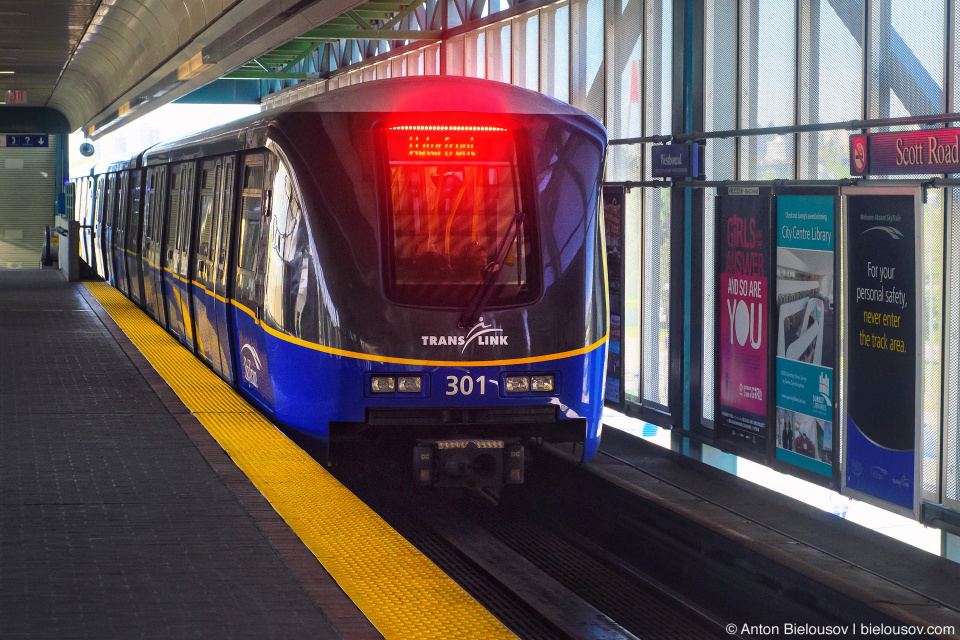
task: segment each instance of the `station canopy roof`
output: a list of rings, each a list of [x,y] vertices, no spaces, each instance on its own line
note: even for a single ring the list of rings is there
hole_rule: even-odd
[[[224,77],[239,81],[319,78],[324,71],[350,62],[345,52],[362,45],[369,55],[386,49],[370,43],[391,41],[393,47],[413,41],[438,38],[437,12],[429,17],[422,0],[389,1],[323,0],[6,0],[0,4],[0,112],[25,107],[62,113],[72,132],[79,129],[94,139],[147,112]],[[304,66],[303,61],[312,55],[317,61],[322,47],[338,52],[339,61],[327,54],[331,64]]]

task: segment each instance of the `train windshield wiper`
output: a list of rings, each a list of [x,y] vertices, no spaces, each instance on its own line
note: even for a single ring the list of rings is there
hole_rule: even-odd
[[[517,210],[508,229],[497,250],[495,260],[489,263],[484,270],[482,280],[472,297],[468,305],[459,318],[457,325],[462,330],[470,329],[478,322],[480,313],[488,301],[513,242],[518,238],[524,217],[523,211]]]

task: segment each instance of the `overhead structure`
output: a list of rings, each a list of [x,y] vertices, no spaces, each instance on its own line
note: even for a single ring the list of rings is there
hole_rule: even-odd
[[[43,0],[6,0],[0,9],[0,105],[10,95],[8,106],[26,106],[62,113],[70,130],[81,129],[95,139],[149,111],[184,96],[220,78],[260,81],[263,93],[274,92],[299,81],[320,78],[356,63],[441,39],[446,31],[501,10],[501,0],[385,0],[270,0]],[[505,2],[504,10],[521,3]]]
[[[225,78],[288,81],[299,81],[318,77],[362,60],[392,51],[411,42],[436,41],[442,37],[442,4],[436,0],[416,0],[404,3],[375,0],[365,3],[301,34],[278,48],[260,55],[226,75]]]
[[[415,0],[409,1],[371,0],[326,21],[272,50],[258,56],[224,76],[229,79],[254,79],[262,82],[261,94],[265,96],[303,81],[329,77],[351,66],[369,63],[376,59],[382,59],[443,40],[459,31],[475,27],[495,13],[505,18],[507,13],[521,13],[548,4],[554,0]]]
[[[165,0],[7,0],[0,8],[0,73],[0,98],[14,90],[18,106],[49,107],[63,114],[73,130],[82,128],[87,135],[95,139],[138,115],[176,99],[220,77],[258,55],[276,47],[359,4],[356,0],[179,0],[175,3]]]

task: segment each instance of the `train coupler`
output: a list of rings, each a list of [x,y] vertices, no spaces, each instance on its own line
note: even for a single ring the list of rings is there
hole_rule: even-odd
[[[500,440],[492,439],[456,439],[452,440],[420,440],[414,450],[414,472],[416,482],[421,485],[447,487],[498,488],[506,484],[522,484],[524,480],[524,446],[519,439]]]

